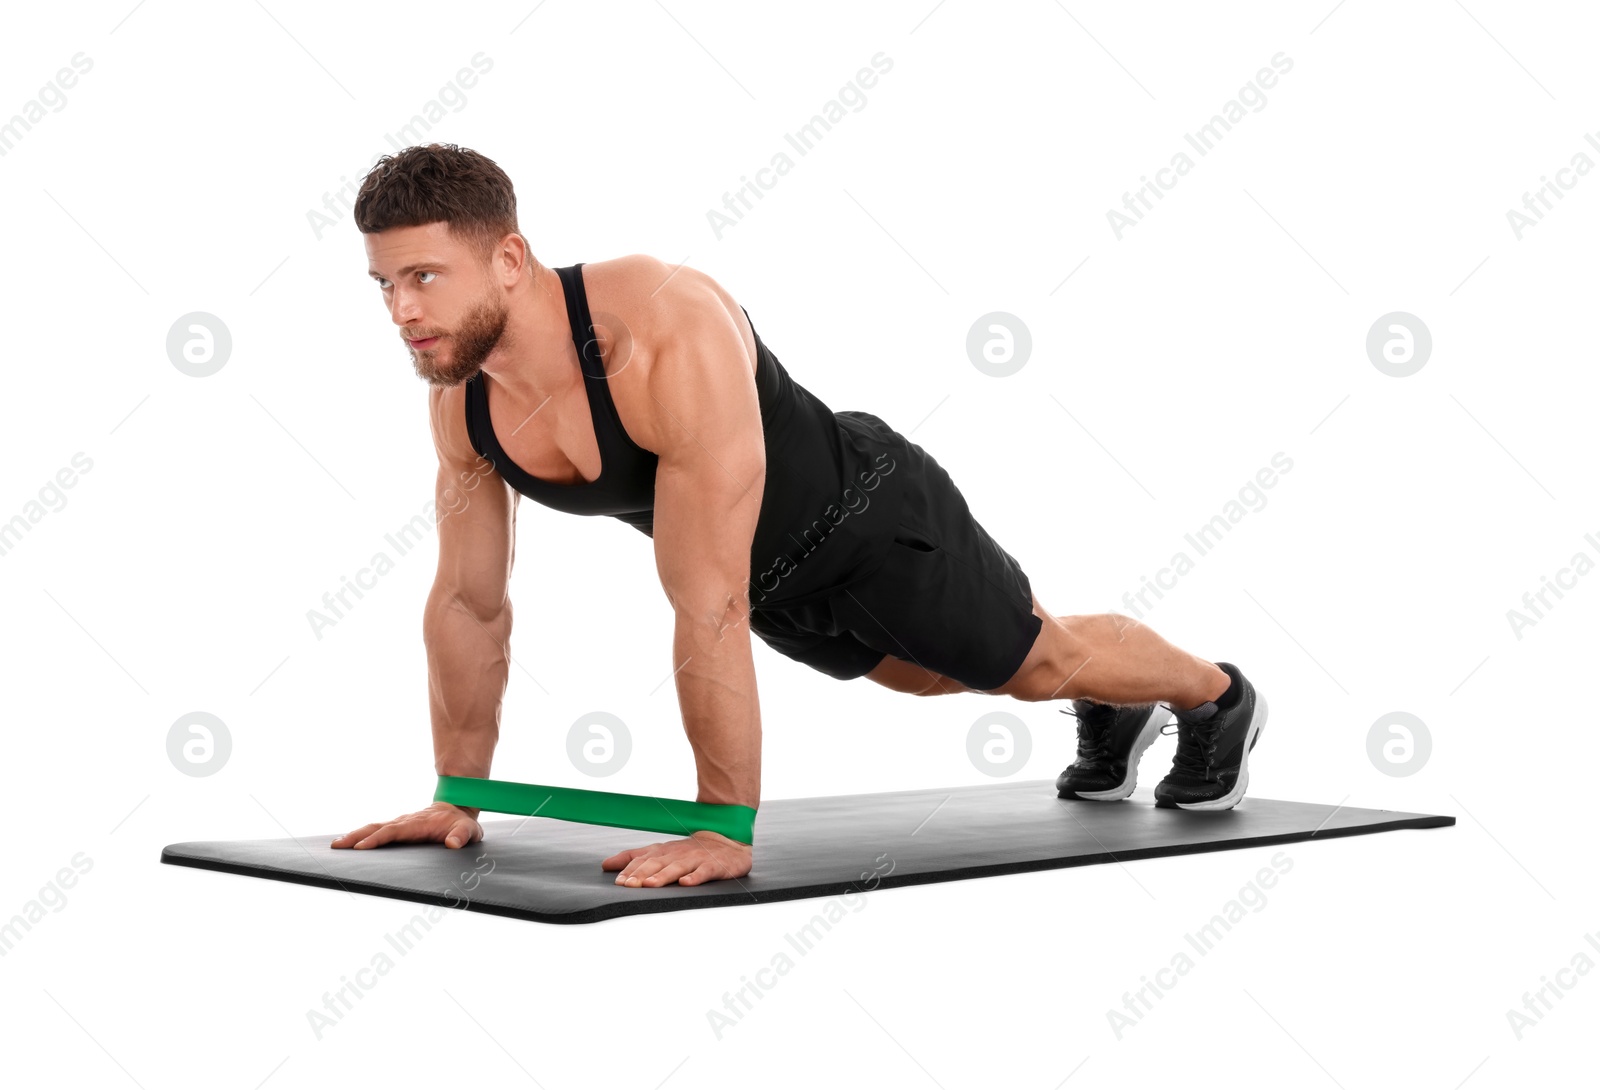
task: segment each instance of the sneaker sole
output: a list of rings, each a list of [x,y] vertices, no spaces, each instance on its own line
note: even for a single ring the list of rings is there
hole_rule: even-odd
[[[1123,799],[1132,794],[1136,785],[1138,764],[1143,753],[1159,735],[1162,727],[1172,719],[1172,713],[1162,705],[1157,704],[1142,728],[1130,752],[1124,781],[1114,788],[1090,792],[1076,791],[1058,792],[1058,797],[1072,797],[1094,801],[1113,801]]]
[[[1255,709],[1246,739],[1246,752],[1242,758],[1239,776],[1234,788],[1225,795],[1215,800],[1193,803],[1176,803],[1177,808],[1200,811],[1214,811],[1231,809],[1244,797],[1248,783],[1248,763],[1249,755],[1266,724],[1267,718],[1267,701],[1257,691]]]

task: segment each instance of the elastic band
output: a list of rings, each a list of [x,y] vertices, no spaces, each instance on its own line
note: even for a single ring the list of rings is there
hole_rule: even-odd
[[[536,816],[589,824],[653,831],[686,836],[698,830],[713,831],[741,843],[752,844],[756,809],[738,804],[711,804],[638,795],[471,777],[439,776],[434,800],[488,811]]]

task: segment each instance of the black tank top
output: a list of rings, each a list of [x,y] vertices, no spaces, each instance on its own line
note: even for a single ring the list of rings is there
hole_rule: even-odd
[[[902,436],[873,414],[857,411],[834,412],[790,376],[750,323],[758,354],[756,380],[766,456],[766,479],[751,553],[750,608],[793,606],[824,596],[874,572],[885,558],[899,519],[905,462]],[[578,264],[553,270],[560,276],[601,460],[601,473],[594,481],[560,484],[532,476],[508,458],[492,430],[484,374],[469,379],[464,393],[466,425],[473,448],[518,492],[539,504],[572,514],[612,516],[652,536],[657,455],[635,444],[626,433],[611,395]]]

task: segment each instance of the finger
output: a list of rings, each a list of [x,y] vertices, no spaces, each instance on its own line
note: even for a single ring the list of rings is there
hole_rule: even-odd
[[[702,857],[697,854],[669,862],[654,873],[644,878],[642,885],[648,887],[657,887],[671,884],[679,880],[681,876],[692,872],[700,866]]]
[[[620,852],[604,861],[602,865],[607,870],[616,869],[609,864],[620,860],[618,867],[647,858],[662,850],[683,842],[676,842],[659,842],[640,848]]]
[[[381,827],[382,823],[371,823],[356,830],[348,833],[334,840],[330,846],[334,848],[342,848],[349,847],[375,830]]]
[[[467,818],[457,822],[451,826],[445,839],[445,843],[449,848],[457,849],[473,842],[480,837],[476,823]]]
[[[617,853],[603,860],[601,864],[603,870],[609,871],[621,869],[647,849],[629,849]]]
[[[714,860],[707,859],[691,872],[680,877],[677,883],[682,886],[696,885],[703,882],[716,880],[723,877],[722,870]]]
[[[627,866],[622,869],[615,880],[617,884],[624,884],[636,878],[638,872],[646,860],[645,850],[636,850],[632,853],[634,858]]]
[[[353,845],[357,849],[368,849],[378,847],[396,840],[406,827],[398,821],[385,824]]]
[[[627,884],[643,884],[644,880],[657,873],[671,862],[671,858],[664,854],[658,853],[635,861],[619,877],[618,881]]]

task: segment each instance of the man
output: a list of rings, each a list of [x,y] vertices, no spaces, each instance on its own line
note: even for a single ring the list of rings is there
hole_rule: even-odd
[[[1156,788],[1157,806],[1227,810],[1244,796],[1248,754],[1265,719],[1265,704],[1236,666],[1195,658],[1124,615],[1053,616],[1041,607],[1021,566],[979,526],[947,472],[926,452],[868,412],[834,412],[790,377],[733,298],[709,276],[639,255],[553,270],[538,263],[518,229],[512,183],[492,160],[453,145],[422,145],[380,160],[363,180],[354,213],[381,296],[430,392],[431,429],[438,457],[439,567],[424,617],[437,774],[488,778],[508,669],[515,511],[519,495],[570,513],[611,515],[652,536],[659,577],[675,614],[672,662],[684,725],[697,763],[698,802],[759,806],[761,731],[750,631],[788,656],[840,680],[864,676],[897,691],[921,695],[978,691],[1027,701],[1070,700],[1078,722],[1078,757],[1056,782],[1061,798],[1120,800],[1134,789],[1138,758],[1175,711],[1179,746],[1172,770]],[[635,889],[742,877],[752,869],[752,847],[706,829],[616,854],[600,864]],[[421,811],[363,827],[332,842],[335,848],[436,840],[456,849],[483,837],[476,810],[438,802]]]

